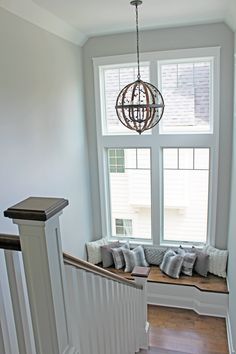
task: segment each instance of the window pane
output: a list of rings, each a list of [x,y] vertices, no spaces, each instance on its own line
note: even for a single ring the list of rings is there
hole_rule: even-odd
[[[138,168],[146,168],[150,169],[150,151],[146,149],[138,149],[137,152],[137,160]]]
[[[205,149],[201,148],[202,149],[195,149],[195,168],[198,169],[209,169],[209,149]]]
[[[105,100],[104,105],[105,105],[104,109],[105,117],[103,117],[105,124],[105,133],[112,134],[118,133],[129,134],[136,134],[122,125],[117,117],[115,108],[116,102],[117,97],[121,89],[129,83],[134,82],[137,78],[137,69],[135,65],[126,67],[121,66],[120,68],[104,69],[104,98]],[[149,66],[143,65],[141,68],[141,76],[143,81],[149,81]]]
[[[112,173],[116,172],[117,173],[124,173],[125,169],[125,163],[124,154],[124,150],[122,149],[110,149],[108,154],[109,164],[109,171]]]
[[[183,148],[184,149],[179,149],[179,168],[182,169],[193,169],[193,149]]]
[[[136,154],[137,155],[136,149],[126,149],[125,154],[125,168],[127,169],[132,168],[136,168],[137,162]]]
[[[161,128],[163,132],[195,132],[210,131],[210,111],[212,86],[211,79],[212,62],[209,60],[200,62],[174,63],[160,64],[160,68],[161,82],[160,89],[164,98],[165,104],[165,109],[163,117],[161,121]]]
[[[124,153],[125,166],[124,173],[113,172],[111,169],[110,159],[108,159],[109,165],[111,212],[112,236],[120,236],[138,238],[151,239],[151,196],[150,173],[150,149],[121,149]],[[110,156],[110,151],[113,149],[108,149],[108,156]]]
[[[173,148],[175,149],[168,148],[170,149],[164,149],[163,152],[163,164],[165,169],[174,169],[178,168],[178,149]]]
[[[208,212],[208,195],[209,173],[209,162],[206,170],[197,169],[195,164],[193,169],[193,157],[196,153],[196,150],[204,150],[209,154],[209,149],[179,149],[180,151],[185,150],[184,153],[188,151],[193,150],[192,161],[190,161],[190,153],[187,160],[190,165],[191,163],[192,169],[164,169],[163,177],[164,179],[164,208],[163,212],[164,218],[164,241],[195,242],[206,242],[207,236]],[[164,165],[165,167],[165,148],[163,152]]]

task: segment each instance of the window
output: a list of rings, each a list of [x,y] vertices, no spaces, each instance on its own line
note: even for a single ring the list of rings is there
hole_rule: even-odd
[[[132,220],[128,219],[115,219],[116,231],[116,235],[119,236],[131,236],[132,234]]]
[[[174,149],[163,149],[163,172],[164,216],[164,222],[163,239],[166,241],[179,241],[197,243],[206,243],[207,239],[208,220],[209,174],[209,149],[188,148]]]
[[[121,122],[117,118],[116,112],[114,108],[116,103],[117,96],[122,88],[131,82],[135,81],[137,78],[137,64],[131,64],[127,66],[113,67],[106,67],[102,69],[102,73],[103,81],[102,79],[103,93],[103,105],[102,109],[103,119],[103,132],[106,134],[127,134],[127,128],[123,126]],[[140,70],[142,78],[145,82],[149,80],[149,65],[142,65]],[[131,131],[129,133],[133,134]]]
[[[136,80],[137,68],[135,63],[136,55],[126,55],[94,59],[97,132],[102,233],[112,239],[129,239],[137,243],[141,242],[168,245],[214,243],[216,216],[218,172],[219,124],[219,62],[220,52],[219,48],[198,48],[191,49],[146,53],[142,53],[141,75],[143,80],[147,80],[159,87],[165,102],[165,110],[161,123],[146,134],[139,135],[122,126],[116,115],[115,109],[116,99],[120,89],[128,83]]]
[[[124,158],[124,168],[122,174],[116,171],[111,170],[111,161],[110,156],[114,149],[108,149],[109,163],[109,179],[110,213],[111,211],[110,223],[112,226],[112,236],[127,236],[142,239],[151,239],[151,192],[150,169],[150,149],[122,149]],[[123,224],[118,225],[116,221],[123,222]],[[129,220],[128,224],[123,221]]]
[[[207,132],[211,131],[212,117],[211,101],[212,97],[212,77],[213,63],[212,59],[203,60],[201,59],[192,59],[188,61],[182,61],[178,60],[167,63],[164,61],[159,63],[160,76],[160,89],[165,99],[165,111],[161,126],[163,132]]]

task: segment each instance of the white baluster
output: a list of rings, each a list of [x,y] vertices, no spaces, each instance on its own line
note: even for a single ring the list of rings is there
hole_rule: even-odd
[[[126,314],[126,305],[125,290],[126,286],[122,284],[120,284],[121,291],[122,309],[121,307],[122,315],[122,323],[124,343],[124,352],[127,354],[129,353],[128,336],[129,336],[128,334],[129,330],[127,329]]]
[[[35,349],[35,345],[33,333],[32,323],[27,290],[24,270],[21,253],[16,251],[12,251],[6,250],[5,252],[6,264],[12,302],[15,322],[18,341],[19,349],[20,354],[32,354],[36,353]]]
[[[68,303],[68,315],[69,333],[71,340],[71,342],[75,348],[77,348],[80,354],[83,354],[82,350],[80,337],[83,325],[82,322],[81,314],[79,310],[79,300],[80,302],[79,293],[77,275],[77,269],[71,266],[65,266],[66,281],[67,285]]]
[[[121,339],[120,328],[119,313],[119,309],[117,291],[117,284],[116,282],[112,282],[112,293],[114,313],[114,321],[116,336],[116,345],[117,351],[118,353],[122,353],[121,346]]]
[[[5,258],[3,250],[0,250],[0,267],[1,271],[0,282],[0,345],[1,353],[8,354],[19,354],[17,337],[16,332],[15,323],[9,286]]]
[[[93,348],[92,343],[90,340],[90,335],[91,327],[90,329],[91,324],[90,323],[92,314],[91,313],[89,306],[90,306],[88,297],[87,288],[87,272],[83,270],[77,270],[78,301],[80,317],[77,319],[83,323],[82,329],[79,335],[80,335],[81,340],[82,354],[89,354],[93,353],[92,348]]]
[[[129,286],[125,286],[124,289],[125,295],[125,310],[126,314],[125,319],[125,324],[127,336],[128,349],[128,353],[130,354],[134,354],[132,352],[132,342],[130,332],[131,327],[130,316],[129,298]]]
[[[119,349],[117,344],[116,327],[116,320],[115,315],[116,309],[116,305],[114,301],[114,295],[113,291],[114,287],[114,282],[110,280],[106,279],[105,282],[105,298],[106,300],[105,305],[107,302],[107,308],[106,312],[107,314],[105,326],[108,327],[108,339],[107,337],[108,345],[108,349],[110,349],[107,354],[119,354]]]
[[[109,300],[108,285],[110,281],[104,278],[100,277],[97,276],[97,305],[99,309],[99,316],[101,324],[100,323],[101,334],[103,346],[103,353],[106,354],[112,354],[112,346],[111,335],[112,335],[111,331],[112,327],[111,316],[109,305]]]

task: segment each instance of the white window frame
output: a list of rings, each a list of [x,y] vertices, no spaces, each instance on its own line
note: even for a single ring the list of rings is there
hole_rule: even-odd
[[[181,243],[179,242],[173,243],[163,242],[163,222],[162,207],[163,203],[162,172],[162,148],[210,148],[209,196],[208,211],[208,229],[207,244],[215,245],[215,236],[217,201],[218,178],[219,132],[220,70],[220,47],[211,47],[207,48],[201,48],[185,49],[146,53],[142,53],[142,62],[150,65],[150,80],[154,85],[158,86],[158,61],[183,60],[199,58],[205,59],[208,58],[213,58],[213,74],[214,82],[212,93],[214,100],[211,108],[214,119],[214,124],[213,131],[207,133],[203,132],[169,133],[161,133],[159,124],[154,128],[151,134],[138,135],[129,135],[128,129],[126,134],[113,134],[107,135],[103,133],[102,119],[103,109],[102,87],[103,83],[101,77],[103,68],[132,64],[136,62],[136,54],[112,56],[112,57],[93,58],[96,113],[97,147],[98,156],[100,197],[101,213],[102,235],[105,237],[114,238],[111,234],[111,216],[107,151],[110,148],[116,149],[123,148],[150,148],[151,156],[151,214],[152,224],[151,228],[152,236],[152,240],[145,240],[135,239],[139,243],[152,243],[162,245],[176,245]]]

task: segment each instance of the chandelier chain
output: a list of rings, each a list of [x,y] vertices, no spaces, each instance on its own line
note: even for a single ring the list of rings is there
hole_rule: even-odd
[[[137,77],[139,81],[141,77],[140,72],[140,60],[139,43],[139,28],[138,19],[139,21],[138,14],[138,3],[135,4],[136,12],[136,32],[137,44],[136,42],[137,46],[137,59],[138,69],[138,73]]]
[[[119,121],[127,128],[135,131],[140,134],[146,130],[151,129],[156,125],[157,125],[162,117],[164,110],[164,100],[159,90],[152,84],[141,80],[140,67],[140,59],[139,36],[139,25],[138,6],[142,4],[142,0],[133,0],[129,3],[135,6],[136,18],[136,35],[137,57],[137,80],[128,84],[123,88],[121,90],[116,100],[116,104],[115,108]]]

